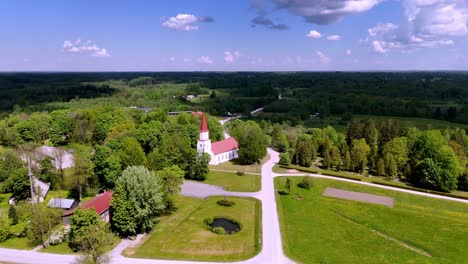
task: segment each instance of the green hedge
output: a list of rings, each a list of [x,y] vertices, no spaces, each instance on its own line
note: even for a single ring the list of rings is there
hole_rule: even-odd
[[[438,191],[424,189],[410,186],[405,185],[395,184],[390,182],[386,183],[386,182],[375,181],[371,181],[371,183],[387,186],[398,188],[399,188],[416,191],[426,193],[435,194],[449,197],[461,199],[468,200],[468,197],[451,193],[442,192]]]

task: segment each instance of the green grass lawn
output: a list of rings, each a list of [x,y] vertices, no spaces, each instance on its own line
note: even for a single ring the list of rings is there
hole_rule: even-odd
[[[335,177],[351,179],[378,184],[394,187],[413,190],[417,191],[426,192],[458,198],[468,199],[468,192],[461,191],[441,192],[416,187],[404,182],[393,179],[386,179],[380,176],[369,176],[353,172],[345,171],[340,171],[326,170],[316,167],[310,167],[310,168],[298,166],[299,165],[281,166],[277,164],[273,167],[273,172],[280,174],[286,174],[290,173],[288,169],[294,169],[298,170],[298,173],[312,173]]]
[[[74,252],[73,251],[73,250],[69,248],[68,243],[65,242],[57,245],[51,246],[50,245],[48,249],[41,249],[40,251],[45,253],[64,254],[78,254]]]
[[[259,162],[261,163],[257,163],[250,165],[241,165],[236,162],[236,160],[229,161],[218,165],[210,165],[209,168],[212,169],[222,170],[235,171],[235,172],[239,171],[247,173],[261,173],[261,168],[264,163],[269,160],[269,156],[268,154]]]
[[[221,186],[227,191],[248,192],[255,192],[260,191],[261,187],[261,175],[244,174],[243,176],[239,176],[235,173],[228,172],[210,171],[207,176],[207,178],[204,183]]]
[[[80,252],[74,252],[69,246],[67,241],[63,243],[57,245],[51,246],[50,245],[48,249],[42,249],[40,250],[41,252],[59,254],[77,254]],[[109,246],[106,247],[106,251],[110,251],[118,245],[121,241],[117,236],[112,236],[112,242],[111,240]]]
[[[13,238],[11,238],[1,243],[0,244],[0,248],[4,248],[21,249],[29,250],[34,248],[35,246],[30,244],[28,238],[26,237],[19,238],[15,237]]]
[[[177,210],[170,215],[162,217],[152,233],[146,237],[140,246],[127,249],[124,254],[131,257],[142,258],[177,259],[205,261],[236,261],[248,259],[257,254],[261,250],[257,242],[261,236],[261,206],[259,201],[254,199],[233,197],[227,198],[237,204],[232,207],[222,207],[215,202],[223,197],[211,197],[204,200],[179,196],[176,201]],[[230,235],[217,235],[203,227],[203,220],[208,217],[215,217],[224,216],[238,220],[243,227],[238,233]]]
[[[445,263],[465,263],[468,258],[468,236],[468,204],[447,201],[343,182],[324,179],[312,179],[312,188],[308,191],[295,187],[302,177],[292,178],[292,190],[290,195],[276,195],[284,248],[287,255],[300,263]],[[390,208],[379,205],[323,197],[322,193],[326,187],[331,187],[380,195],[395,197],[395,208]],[[284,189],[285,177],[275,178],[276,189]],[[430,257],[426,256],[404,247],[402,243],[429,253]]]

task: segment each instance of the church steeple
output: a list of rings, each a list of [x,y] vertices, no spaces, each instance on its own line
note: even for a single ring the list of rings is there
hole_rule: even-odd
[[[197,143],[197,147],[198,153],[211,153],[211,142],[210,140],[208,127],[206,117],[204,112],[202,115],[199,134],[199,139]]]
[[[202,117],[202,118],[200,126],[200,132],[209,132],[207,123],[205,114],[203,112]]]

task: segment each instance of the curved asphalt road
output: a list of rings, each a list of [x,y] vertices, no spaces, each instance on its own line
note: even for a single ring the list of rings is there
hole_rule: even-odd
[[[215,195],[223,195],[249,197],[253,197],[262,201],[262,241],[263,247],[261,252],[256,256],[248,260],[236,263],[239,264],[284,264],[294,263],[283,254],[282,243],[277,211],[273,178],[279,176],[308,176],[349,182],[418,195],[434,198],[454,201],[468,203],[468,200],[454,198],[391,187],[364,182],[355,181],[316,174],[277,174],[272,172],[272,168],[279,160],[279,155],[275,150],[268,149],[270,159],[262,167],[262,191],[252,193],[244,192],[228,192],[217,186],[210,185],[194,182],[185,182],[182,187],[182,191],[184,195],[193,196],[203,198]],[[62,255],[45,253],[41,253],[31,250],[20,250],[0,248],[0,261],[16,263],[46,264],[55,263],[71,263],[75,260],[75,255]],[[163,260],[145,259],[127,258],[121,255],[122,251],[136,242],[128,240],[123,240],[120,244],[109,253],[111,259],[111,263],[120,264],[216,264],[221,262],[206,262]]]

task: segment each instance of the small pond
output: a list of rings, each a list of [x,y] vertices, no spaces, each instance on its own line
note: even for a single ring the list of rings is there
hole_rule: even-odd
[[[226,234],[231,234],[236,233],[240,231],[240,224],[237,222],[230,219],[219,217],[221,218],[213,218],[212,228],[221,227],[225,230]]]

